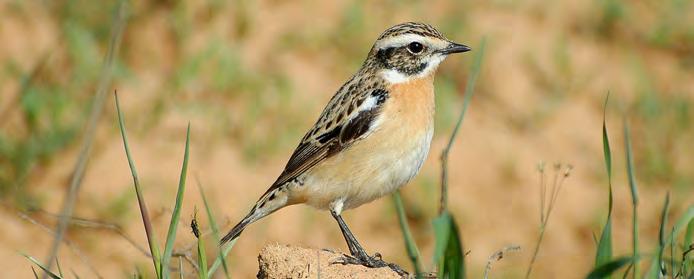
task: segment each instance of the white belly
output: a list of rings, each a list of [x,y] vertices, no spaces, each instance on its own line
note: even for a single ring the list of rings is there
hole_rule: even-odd
[[[428,154],[433,134],[433,126],[423,131],[419,132],[417,136],[375,144],[356,145],[349,149],[328,159],[305,175],[304,189],[297,189],[304,198],[306,203],[317,208],[328,209],[331,203],[337,200],[343,200],[344,209],[354,208],[391,193],[407,183],[418,173]]]

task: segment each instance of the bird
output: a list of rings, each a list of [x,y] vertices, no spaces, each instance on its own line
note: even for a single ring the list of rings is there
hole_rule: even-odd
[[[433,81],[437,68],[449,55],[470,51],[470,47],[447,39],[440,31],[428,24],[417,22],[404,22],[386,29],[375,41],[360,69],[336,91],[313,126],[300,141],[280,175],[255,204],[246,216],[221,239],[220,246],[237,238],[248,225],[286,206],[297,204],[306,204],[321,210],[328,210],[337,222],[347,243],[351,255],[343,255],[338,263],[362,265],[373,268],[388,266],[401,274],[407,274],[396,265],[385,262],[378,253],[371,257],[357,240],[344,221],[341,215],[343,211],[354,208],[394,192],[407,183],[418,173],[428,155],[433,135],[435,106]]]

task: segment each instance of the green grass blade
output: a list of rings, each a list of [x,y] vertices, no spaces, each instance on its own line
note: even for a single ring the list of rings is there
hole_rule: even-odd
[[[58,258],[56,258],[56,266],[58,270],[58,273],[60,277],[64,277],[64,275],[60,264]]]
[[[32,266],[31,265],[32,272],[34,276],[35,279],[39,279],[38,274],[36,272],[35,268]]]
[[[685,235],[684,240],[683,247],[688,247],[692,245],[694,245],[694,219],[691,219],[688,224]]]
[[[234,239],[223,247],[220,247],[222,250],[221,254],[223,255],[221,257],[217,257],[210,268],[209,271],[210,274],[213,274],[219,267],[221,265],[224,263],[224,258],[226,257],[233,247],[237,239]]]
[[[24,254],[22,254],[22,255],[40,268],[51,278],[54,279],[62,279],[62,277],[52,272],[46,267],[40,263],[34,258],[28,255]]]
[[[205,248],[204,239],[200,233],[197,224],[197,214],[195,214],[192,222],[191,226],[195,235],[197,239],[198,265],[200,269],[198,274],[198,278],[205,279],[209,278],[208,271],[207,261]]]
[[[168,268],[172,253],[179,221],[183,198],[185,192],[185,188],[189,156],[190,134],[190,122],[187,128],[184,156],[177,194],[174,208],[168,230],[164,253],[162,257],[161,266],[162,273],[164,278],[169,278],[169,270]]]
[[[162,274],[160,269],[161,265],[161,261],[160,250],[158,246],[155,234],[153,230],[151,220],[149,216],[145,200],[144,201],[143,192],[139,182],[139,177],[137,173],[135,164],[130,151],[127,135],[125,130],[124,117],[120,107],[118,95],[116,92],[115,97],[116,107],[118,116],[119,128],[123,142],[125,151],[132,177],[139,207],[144,226],[153,263],[157,277],[160,278]]]
[[[450,231],[450,218],[449,213],[445,212],[435,218],[432,223],[435,237],[435,241],[433,257],[432,261],[436,264],[440,263],[442,258],[443,258],[449,237]]]
[[[474,93],[475,84],[480,72],[483,57],[485,52],[486,44],[486,39],[483,38],[480,44],[479,51],[476,52],[466,86],[461,112],[457,120],[452,133],[446,146],[442,152],[441,157],[442,168],[441,175],[441,192],[439,214],[442,214],[447,208],[448,186],[448,178],[447,180],[448,172],[448,155],[452,147],[456,137],[459,131],[469,104]]]
[[[198,239],[198,250],[197,248],[198,256],[198,264],[200,267],[199,277],[197,278],[205,279],[209,278],[208,272],[207,261],[205,252],[203,236]]]
[[[608,277],[619,269],[637,261],[637,258],[631,257],[621,257],[610,261],[609,261],[598,266],[589,273],[586,278],[589,279],[597,279],[604,278]]]
[[[612,156],[606,124],[606,113],[609,96],[609,91],[607,97],[605,98],[602,131],[602,137],[604,158],[608,179],[608,195],[609,199],[608,204],[608,214],[607,219],[598,243],[595,261],[595,267],[601,266],[606,263],[611,261],[612,257],[612,220],[611,216],[613,209],[613,193],[611,181],[612,177]],[[605,277],[609,279],[609,276]]]
[[[686,250],[690,248],[690,247],[694,248],[694,219],[690,219],[685,234],[682,247]],[[687,259],[692,258],[693,252],[689,252],[688,256],[683,258],[682,267],[683,274],[688,274],[691,272],[692,276],[694,276],[694,270],[690,271],[694,266],[691,265],[694,264],[694,260],[689,260]]]
[[[400,226],[403,236],[408,255],[414,267],[416,276],[420,276],[423,270],[423,267],[421,262],[421,258],[416,242],[415,242],[409,227],[407,220],[404,206],[399,191],[397,191],[393,194],[393,198]]]
[[[200,181],[196,178],[197,185],[204,204],[208,220],[210,224],[213,234],[215,240],[220,240],[219,228],[216,222],[210,206],[207,199]],[[217,257],[210,268],[208,272],[209,276],[213,276],[215,272],[219,265],[213,265],[218,261],[220,261],[224,271],[226,278],[229,279],[230,277],[228,266],[225,259],[226,255],[223,251],[223,249],[219,249],[219,252]]]
[[[666,235],[667,217],[669,209],[669,192],[666,196],[663,208],[661,214],[661,219],[659,231],[659,243],[649,269],[646,278],[659,278],[660,273],[663,266],[663,252],[666,246]],[[671,235],[667,238],[671,239]]]
[[[464,253],[463,255],[462,244],[457,226],[454,219],[448,212],[445,212],[434,220],[434,229],[436,237],[434,261],[438,266],[438,274],[439,278],[465,278]]]
[[[608,177],[611,186],[612,170],[612,164],[611,151],[608,134],[606,126],[606,114],[609,97],[609,91],[605,99],[603,110],[603,121],[602,132],[603,148],[605,164]]]
[[[634,167],[629,125],[626,119],[624,119],[624,133],[626,153],[627,169],[627,173],[632,199],[632,257],[636,257],[639,253],[639,241],[638,208],[638,204],[639,200],[638,195],[638,191],[635,178]],[[634,279],[638,278],[640,271],[640,266],[638,262],[635,262],[633,276]]]

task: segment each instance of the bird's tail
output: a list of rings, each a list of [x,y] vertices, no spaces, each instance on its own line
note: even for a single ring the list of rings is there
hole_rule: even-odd
[[[231,229],[220,241],[220,245],[224,245],[224,244],[233,240],[240,236],[240,235],[246,227],[248,225],[252,223],[253,221],[252,219],[253,209],[249,214]]]
[[[268,191],[262,196],[248,214],[225,235],[220,241],[220,245],[224,245],[226,243],[238,238],[245,228],[252,223],[262,218],[287,205],[288,199],[287,191],[283,187],[279,187]]]

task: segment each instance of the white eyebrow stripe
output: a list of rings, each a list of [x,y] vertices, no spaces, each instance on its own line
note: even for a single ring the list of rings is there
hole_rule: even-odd
[[[420,35],[414,34],[404,34],[382,40],[377,43],[376,46],[379,49],[390,47],[396,47],[405,45],[410,43],[414,41],[417,41],[423,44],[425,44],[428,42],[426,38]]]

